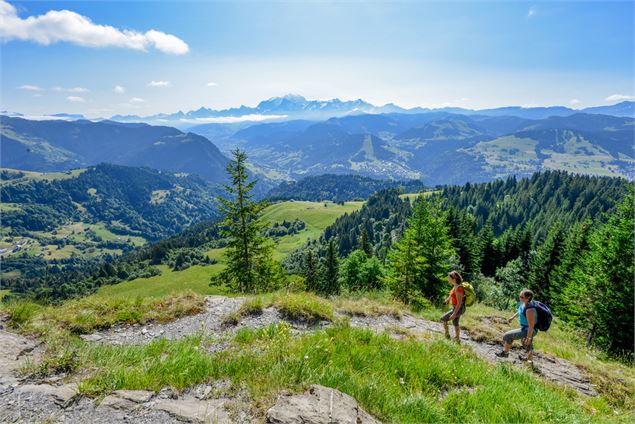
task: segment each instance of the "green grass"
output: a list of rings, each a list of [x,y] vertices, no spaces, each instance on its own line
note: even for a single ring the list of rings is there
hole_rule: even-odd
[[[282,237],[277,241],[274,253],[274,258],[281,261],[287,254],[303,245],[310,239],[317,239],[321,234],[325,228],[334,223],[337,218],[345,213],[350,213],[360,209],[364,202],[347,202],[341,205],[330,202],[287,201],[271,205],[265,209],[262,217],[262,221],[270,225],[284,220],[291,221],[298,219],[305,222],[306,228],[298,233]]]
[[[73,334],[87,334],[99,329],[108,328],[119,323],[133,324],[154,321],[163,322],[202,312],[204,305],[204,297],[189,291],[179,293],[159,299],[135,297],[137,298],[100,298],[96,296],[91,296],[69,301],[60,306],[42,306],[27,300],[20,300],[6,305],[3,309],[7,312],[10,325],[26,332],[41,335],[56,331]]]
[[[10,294],[10,290],[6,289],[2,289],[1,291],[0,289],[0,302],[2,301],[4,297],[8,296]]]
[[[540,332],[536,337],[534,343],[535,349],[569,361],[586,371],[597,389],[610,404],[618,408],[631,409],[635,408],[635,370],[629,365],[607,357],[603,352],[590,349],[586,347],[584,338],[574,329],[555,317],[548,332]],[[510,318],[514,311],[501,311],[481,304],[477,304],[469,308],[461,320],[461,326],[467,329],[472,337],[480,341],[501,342],[503,333],[519,326],[517,320],[510,324],[489,320],[490,317]],[[432,307],[421,312],[426,319],[438,320],[445,310]]]
[[[155,298],[165,296],[175,292],[190,290],[196,293],[206,295],[221,294],[225,294],[226,290],[221,286],[209,286],[211,276],[220,271],[225,266],[221,263],[206,266],[194,265],[182,271],[174,271],[166,265],[159,265],[158,267],[161,271],[161,275],[155,276],[148,278],[141,278],[113,285],[101,287],[94,296],[98,298],[134,298],[138,296]]]
[[[208,258],[217,259],[217,263],[210,266],[194,266],[182,271],[173,271],[166,266],[159,266],[162,273],[158,276],[138,279],[100,288],[97,295],[108,297],[131,297],[142,296],[157,297],[164,296],[176,291],[191,290],[196,293],[208,295],[227,293],[223,287],[209,287],[211,276],[221,271],[224,266],[224,249],[218,248],[207,252]],[[327,207],[321,202],[282,202],[270,206],[265,209],[262,220],[270,224],[284,220],[291,221],[297,218],[306,223],[306,229],[297,234],[282,237],[276,245],[274,251],[274,258],[280,260],[293,250],[301,246],[311,238],[317,238],[327,226],[333,223],[340,215],[357,210],[362,206],[363,202],[346,202],[343,206],[326,201]]]
[[[538,379],[528,371],[501,365],[494,366],[478,358],[471,350],[437,338],[424,343],[414,340],[393,340],[385,334],[376,335],[369,331],[339,326],[293,338],[287,325],[282,324],[258,330],[242,329],[236,336],[232,346],[226,351],[210,355],[202,348],[210,341],[196,336],[177,341],[157,340],[146,346],[107,346],[83,345],[79,351],[79,364],[84,379],[80,384],[80,391],[92,396],[118,389],[145,389],[157,391],[168,385],[181,390],[196,384],[230,378],[235,389],[243,387],[247,389],[256,407],[263,411],[270,406],[281,391],[303,392],[310,384],[320,384],[343,391],[358,400],[364,409],[385,422],[628,422],[632,416],[623,411],[618,416],[603,400],[588,398]]]

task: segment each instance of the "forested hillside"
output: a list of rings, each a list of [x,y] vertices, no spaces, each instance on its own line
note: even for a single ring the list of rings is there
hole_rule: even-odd
[[[314,201],[329,200],[335,202],[366,199],[374,193],[387,188],[399,188],[407,193],[417,193],[426,189],[421,181],[415,180],[402,181],[380,180],[353,174],[346,175],[324,174],[325,175],[307,177],[295,182],[284,182],[269,191],[266,197],[271,201],[284,200],[301,200]]]
[[[606,282],[613,279],[607,272],[609,268],[622,273],[620,279],[629,282],[632,276],[632,231],[625,229],[632,221],[632,191],[625,180],[571,175],[563,172],[549,172],[518,180],[512,178],[502,181],[444,188],[441,192],[418,198],[413,205],[396,190],[384,190],[372,196],[360,211],[343,216],[325,230],[323,237],[294,252],[285,259],[285,267],[292,272],[306,273],[307,258],[314,254],[326,261],[334,247],[340,257],[346,258],[341,265],[343,287],[382,286],[382,280],[406,302],[422,302],[439,299],[445,286],[443,269],[459,268],[475,285],[479,298],[485,303],[506,309],[520,288],[529,287],[561,316],[582,328],[591,340],[616,352],[632,349],[624,340],[632,340],[632,284],[618,284],[615,293],[618,305],[610,313],[605,310]],[[622,319],[618,325],[626,336],[619,341],[609,336],[608,326],[593,324],[621,313]],[[404,271],[414,276],[410,287],[402,288]],[[592,319],[584,315],[586,301],[589,310],[604,318]],[[386,270],[377,269],[378,264],[366,258],[379,257]],[[579,290],[589,294],[586,300],[572,294]],[[615,239],[614,243],[602,246],[601,237]],[[365,282],[360,281],[368,272],[375,276]],[[600,265],[604,259],[614,265]],[[428,234],[419,240],[416,234]]]
[[[63,269],[80,273],[90,264],[99,262],[132,250],[148,241],[157,240],[174,234],[195,223],[219,217],[213,194],[219,190],[198,177],[172,174],[149,169],[102,164],[91,168],[65,173],[45,174],[4,170],[0,191],[3,233],[0,245],[3,264],[2,271],[3,287],[10,284],[26,285],[19,291],[38,286],[37,279],[58,273]]]
[[[108,163],[131,166],[145,166],[166,171],[192,173],[217,184],[225,179],[224,168],[227,160],[213,143],[201,136],[191,133],[184,133],[174,128],[136,123],[124,124],[112,121],[91,122],[86,120],[70,121],[38,121],[0,116],[0,126],[2,167],[34,171],[62,171],[96,165],[100,163]]]

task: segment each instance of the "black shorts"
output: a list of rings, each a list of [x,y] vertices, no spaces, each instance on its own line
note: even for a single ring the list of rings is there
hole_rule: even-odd
[[[463,302],[460,310],[452,321],[454,326],[459,326],[459,322],[461,315],[465,314],[466,308],[465,302]],[[449,321],[451,315],[453,314],[456,307],[457,306],[453,305],[451,310],[449,311],[441,317],[441,320],[445,322]]]

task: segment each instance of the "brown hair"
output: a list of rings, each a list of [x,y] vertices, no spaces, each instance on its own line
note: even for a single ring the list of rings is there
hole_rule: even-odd
[[[448,273],[448,275],[449,277],[458,282],[458,284],[461,284],[463,281],[463,279],[459,272],[455,270],[454,270]]]
[[[528,289],[523,289],[522,291],[521,289],[520,295],[527,299],[531,301],[532,300],[534,295],[532,291]]]

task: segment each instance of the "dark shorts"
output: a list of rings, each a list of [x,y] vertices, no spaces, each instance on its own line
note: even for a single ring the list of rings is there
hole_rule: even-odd
[[[506,332],[503,337],[503,340],[505,343],[512,344],[514,340],[522,340],[526,338],[528,333],[528,328],[523,327],[517,329]],[[533,351],[533,337],[530,346],[524,346],[529,351]],[[538,331],[534,327],[533,333],[534,337]]]
[[[466,309],[465,302],[463,302],[460,310],[452,321],[454,326],[459,326],[459,322],[460,318],[465,312]],[[457,306],[453,305],[451,310],[449,311],[440,318],[444,322],[448,322],[456,307]]]

